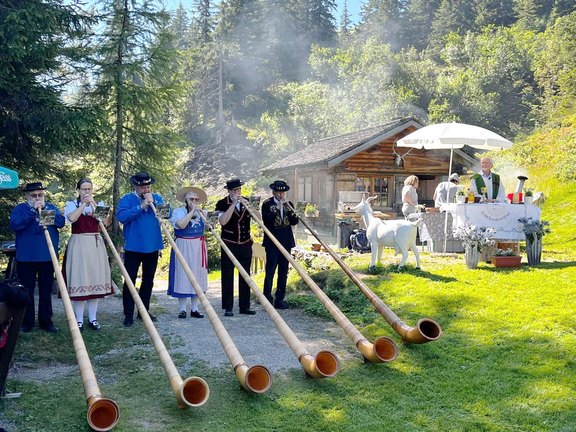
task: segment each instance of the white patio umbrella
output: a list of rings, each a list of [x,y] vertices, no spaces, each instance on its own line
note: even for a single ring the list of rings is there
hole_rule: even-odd
[[[437,149],[441,149],[450,150],[450,159],[448,177],[452,174],[453,150],[462,148],[466,145],[473,148],[484,150],[500,150],[512,147],[512,142],[497,134],[484,128],[472,125],[460,123],[440,123],[423,127],[397,141],[396,143],[398,147],[409,147],[428,150]],[[444,235],[444,252],[446,252],[447,238],[447,211],[446,213]]]

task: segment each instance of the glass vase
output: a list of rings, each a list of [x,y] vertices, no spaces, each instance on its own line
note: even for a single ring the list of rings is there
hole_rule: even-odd
[[[466,264],[469,269],[473,269],[477,268],[479,261],[480,257],[480,253],[478,247],[475,245],[467,245],[465,248],[465,253],[464,255]]]
[[[526,248],[527,258],[528,264],[532,266],[540,264],[541,260],[542,248],[542,239],[535,238],[537,239],[526,239]]]

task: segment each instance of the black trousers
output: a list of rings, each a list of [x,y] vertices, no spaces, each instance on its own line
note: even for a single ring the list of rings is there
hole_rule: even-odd
[[[232,310],[234,305],[234,274],[235,266],[221,247],[221,279],[222,301],[222,308],[226,310]],[[240,263],[249,275],[250,273],[252,254],[252,248],[251,244],[241,245],[226,243],[234,256]],[[239,297],[238,301],[240,310],[246,310],[250,308],[250,288],[244,279],[239,274]]]
[[[289,263],[282,253],[275,246],[265,247],[266,255],[265,280],[264,279],[263,294],[272,304],[272,289],[274,274],[278,268],[275,296],[274,299],[275,304],[282,302],[285,296]],[[290,248],[286,250],[290,253]]]
[[[154,281],[154,277],[158,262],[159,252],[144,253],[129,251],[125,251],[124,256],[124,265],[133,283],[135,284],[140,264],[142,265],[142,277],[139,291],[139,295],[147,311],[148,310]],[[125,282],[123,288],[123,307],[125,316],[133,318],[135,305],[134,300]]]
[[[29,262],[17,261],[17,271],[20,282],[28,291],[29,298],[22,324],[23,327],[33,327],[35,323],[35,305],[34,296],[36,281],[36,277],[38,277],[39,300],[38,305],[38,320],[40,327],[46,328],[51,323],[51,319],[53,314],[51,297],[54,278],[54,271],[52,262]]]

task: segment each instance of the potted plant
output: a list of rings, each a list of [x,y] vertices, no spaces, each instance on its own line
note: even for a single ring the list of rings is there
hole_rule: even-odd
[[[307,203],[304,210],[304,215],[307,217],[318,217],[319,215],[319,211],[315,204]]]
[[[521,263],[521,256],[518,255],[515,250],[509,248],[507,249],[499,249],[497,248],[494,253],[491,257],[491,262],[494,266],[498,268],[511,267],[520,267]]]
[[[533,193],[532,189],[526,189],[524,193],[524,203],[527,204],[533,204]]]
[[[454,230],[453,237],[458,240],[461,240],[465,251],[465,259],[467,267],[472,269],[477,267],[480,257],[480,253],[483,247],[486,247],[494,244],[494,240],[492,238],[496,232],[494,228],[490,227],[477,227],[473,225],[463,225],[458,227]]]
[[[526,241],[526,250],[528,262],[529,265],[536,265],[540,263],[542,250],[542,239],[545,234],[550,233],[549,222],[545,220],[539,220],[529,217],[527,218],[519,218],[519,231],[524,233]]]
[[[456,192],[456,203],[459,204],[464,204],[466,200],[466,195],[464,190],[463,187],[459,186]]]

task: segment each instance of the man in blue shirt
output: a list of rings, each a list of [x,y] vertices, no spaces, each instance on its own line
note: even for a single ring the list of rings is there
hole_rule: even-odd
[[[58,228],[62,228],[65,224],[65,219],[58,209],[52,204],[45,201],[45,189],[41,182],[27,183],[24,188],[26,202],[17,205],[13,210],[10,217],[10,227],[16,234],[16,256],[18,277],[22,285],[27,289],[29,297],[21,328],[21,332],[30,332],[35,326],[35,310],[34,293],[37,276],[39,293],[38,312],[38,322],[40,327],[50,333],[56,333],[59,329],[53,325],[52,318],[53,313],[51,297],[54,278],[54,270],[51,259],[43,228],[40,224],[39,210],[54,210],[54,225],[47,226],[55,251],[58,251],[59,239]]]
[[[155,183],[155,179],[145,172],[138,172],[129,179],[135,190],[123,196],[119,201],[116,216],[119,222],[123,224],[124,242],[124,265],[133,283],[135,284],[140,265],[142,265],[142,279],[139,291],[139,295],[144,305],[148,311],[159,255],[159,251],[163,249],[162,236],[158,220],[149,204],[159,205],[164,202],[160,195],[152,193],[151,186]],[[132,327],[135,303],[125,282],[123,291],[124,327]],[[150,315],[152,322],[157,320],[155,316]]]

